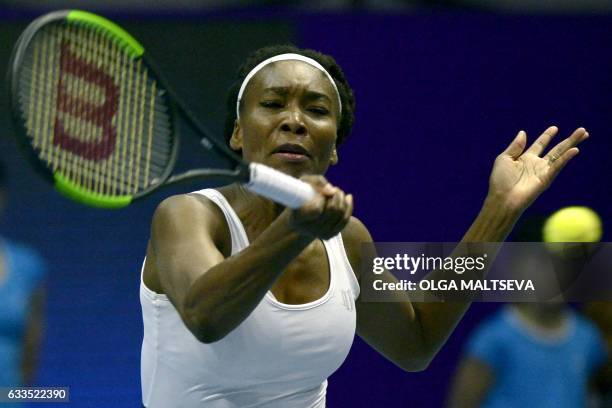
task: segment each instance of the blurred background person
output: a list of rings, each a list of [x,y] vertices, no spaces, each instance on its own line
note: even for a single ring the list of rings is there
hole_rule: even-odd
[[[612,407],[612,313],[612,302],[588,302],[584,308],[584,312],[598,327],[604,337],[608,353],[608,358],[596,375],[592,384],[592,407],[602,408],[607,407]]]
[[[599,333],[592,323],[563,303],[522,303],[504,307],[480,326],[468,341],[465,355],[454,378],[448,406],[452,408],[485,407],[562,407],[575,408],[587,406],[588,384],[606,358],[605,346]]]
[[[34,381],[36,364],[38,358],[43,326],[43,312],[45,287],[44,280],[46,269],[44,261],[36,251],[21,244],[12,241],[5,237],[0,236],[0,310],[0,386],[8,387],[32,385]],[[8,177],[4,165],[0,161],[0,214],[2,214],[7,199]]]
[[[468,340],[464,356],[461,360],[452,383],[448,404],[448,408],[502,407],[506,408],[534,406],[541,407],[585,407],[589,405],[589,389],[607,358],[606,345],[596,326],[557,297],[537,303],[517,303],[503,307],[492,316],[480,324]],[[515,240],[526,242],[542,241],[542,218],[531,218],[516,229]],[[517,264],[532,269],[534,273],[539,273],[542,263],[528,259],[516,260]],[[559,294],[562,287],[548,288]],[[547,221],[545,230],[551,226]],[[545,234],[546,242],[551,239]]]

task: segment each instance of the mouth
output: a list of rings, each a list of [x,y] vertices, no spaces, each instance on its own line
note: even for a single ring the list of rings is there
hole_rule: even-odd
[[[275,156],[287,161],[304,161],[310,158],[310,154],[307,149],[302,146],[303,145],[286,143],[279,146],[274,149],[272,153]]]

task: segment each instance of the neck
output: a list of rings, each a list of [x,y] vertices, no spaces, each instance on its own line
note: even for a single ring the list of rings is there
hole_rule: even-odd
[[[222,189],[227,193],[226,196],[241,222],[251,242],[255,239],[275,221],[284,209],[284,207],[266,198],[253,193],[246,189],[240,184],[233,184]]]
[[[234,185],[237,190],[237,194],[243,205],[262,218],[267,219],[271,222],[278,217],[285,207],[267,198],[254,193],[245,188],[241,183],[237,183]]]
[[[560,327],[565,323],[567,315],[565,308],[561,305],[548,305],[524,303],[516,306],[517,309],[523,318],[535,325],[545,329],[556,329]]]

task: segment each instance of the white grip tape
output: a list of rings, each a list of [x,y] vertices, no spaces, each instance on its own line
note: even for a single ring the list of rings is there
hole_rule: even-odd
[[[255,193],[271,199],[290,208],[298,208],[315,197],[315,191],[310,185],[300,180],[264,165],[256,163],[249,163],[250,175],[250,181],[245,185],[249,190]]]

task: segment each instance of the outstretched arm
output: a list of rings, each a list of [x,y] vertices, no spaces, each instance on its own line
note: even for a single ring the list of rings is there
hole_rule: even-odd
[[[559,130],[553,126],[542,133],[530,147],[526,149],[527,140],[525,131],[520,131],[510,145],[496,158],[490,178],[488,195],[479,214],[463,237],[461,242],[499,242],[504,241],[523,211],[548,187],[561,170],[578,152],[577,145],[589,136],[584,128],[578,128],[568,137],[542,156],[548,144]],[[425,369],[450,335],[470,305],[469,301],[460,302],[412,303],[405,292],[397,292],[395,301],[372,303],[357,301],[357,332],[370,345],[406,371],[417,371]],[[361,242],[372,242],[371,237],[363,225],[353,223],[352,236],[348,241]],[[394,281],[394,277],[388,273],[381,275],[383,280]]]
[[[306,176],[301,179],[309,182],[319,194],[302,208],[295,210],[285,209],[247,248],[232,256],[225,258],[217,243],[219,231],[226,228],[212,209],[214,205],[188,195],[170,197],[159,205],[153,217],[152,232],[147,261],[155,265],[163,291],[175,307],[186,326],[201,342],[209,343],[220,340],[238,326],[255,308],[286,267],[316,238],[326,239],[337,234],[348,222],[352,209],[352,196],[347,196],[339,189],[330,185],[322,176]]]

